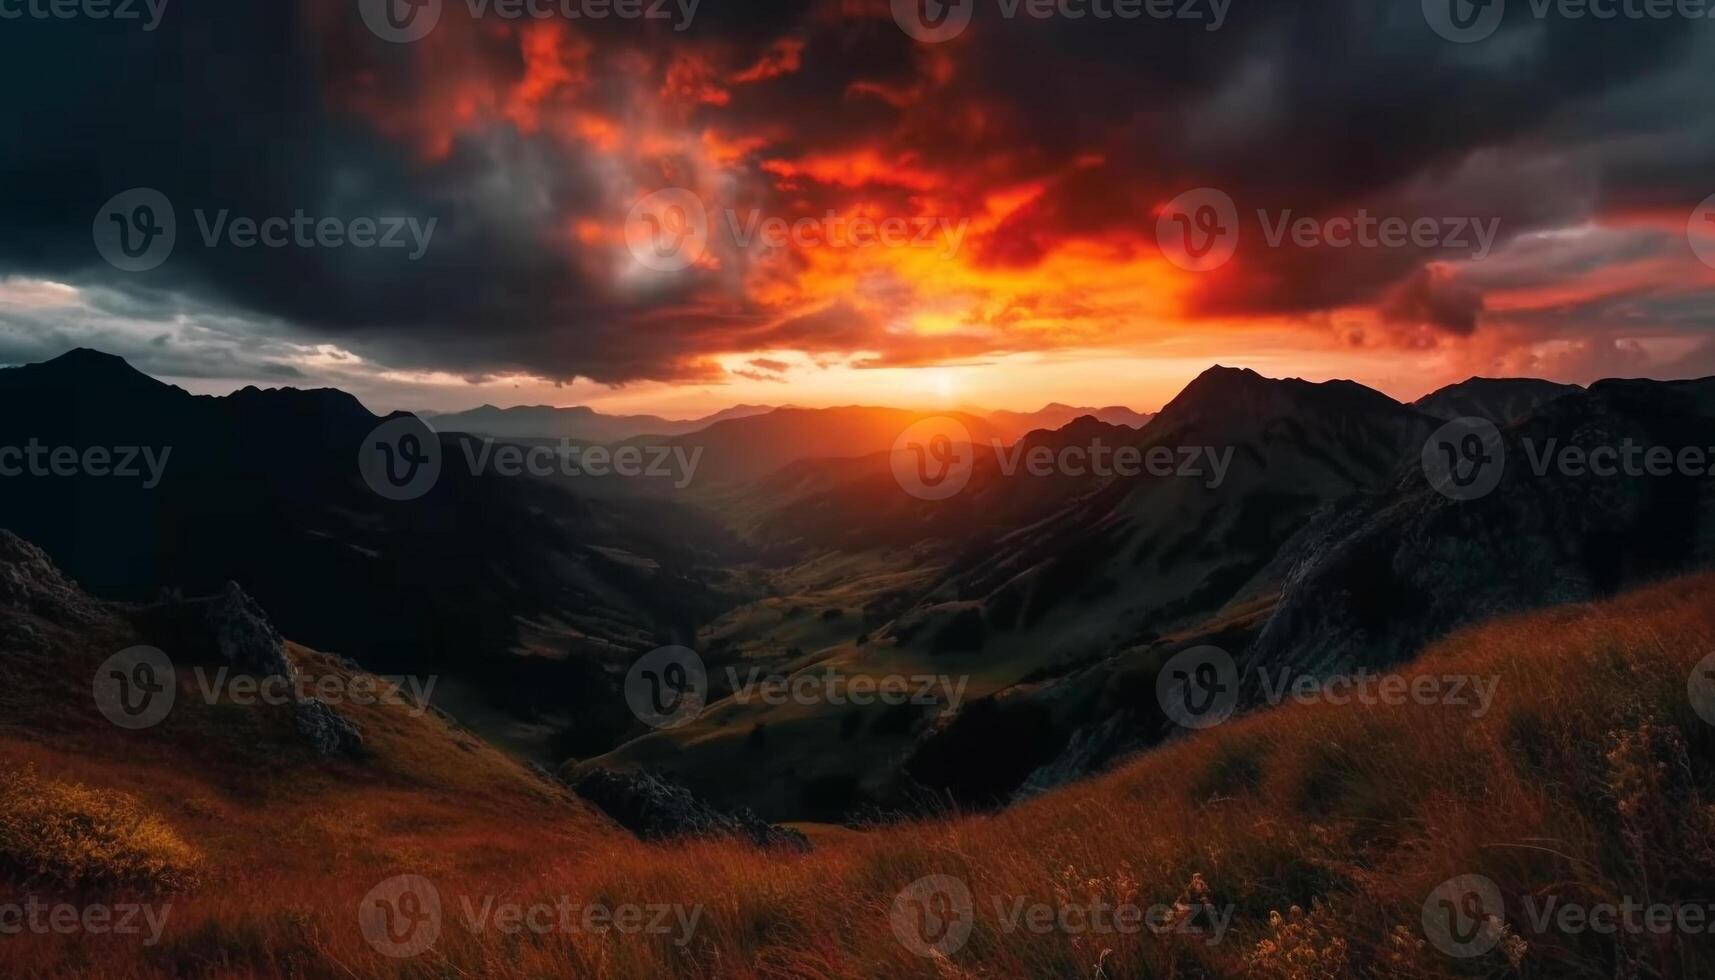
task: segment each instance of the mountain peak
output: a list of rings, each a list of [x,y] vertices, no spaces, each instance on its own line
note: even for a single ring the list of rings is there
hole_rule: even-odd
[[[1188,384],[1170,404],[1176,403],[1190,396],[1197,399],[1233,394],[1248,389],[1254,389],[1286,383],[1264,377],[1252,369],[1228,367],[1221,365],[1214,365],[1202,372]]]
[[[1497,423],[1504,423],[1527,415],[1541,405],[1581,390],[1580,386],[1563,384],[1534,378],[1491,378],[1474,376],[1462,382],[1444,387],[1417,400],[1414,404],[1419,410],[1436,417],[1446,419],[1471,416],[1486,418]]]
[[[80,347],[32,366],[40,370],[55,374],[70,371],[83,376],[128,377],[153,379],[135,368],[123,357],[90,348]]]
[[[58,365],[68,367],[98,366],[110,369],[122,366],[126,368],[131,367],[123,357],[86,347],[74,348],[59,356],[41,363],[45,365]]]
[[[127,392],[167,390],[173,387],[138,370],[122,357],[94,349],[79,347],[46,361],[20,366],[9,370],[15,380],[27,385],[42,384],[56,388],[68,387],[79,388],[99,387],[115,392]]]
[[[1297,378],[1273,379],[1247,368],[1236,368],[1217,365],[1204,371],[1163,409],[1160,415],[1171,422],[1204,419],[1255,419],[1315,412],[1348,413],[1392,413],[1402,411],[1402,405],[1380,392],[1349,380],[1310,382]]]

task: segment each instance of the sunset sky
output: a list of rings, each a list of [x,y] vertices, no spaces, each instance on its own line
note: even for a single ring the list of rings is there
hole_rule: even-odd
[[[345,387],[377,409],[552,403],[688,417],[739,402],[1036,408],[1049,401],[1155,409],[1210,363],[1249,366],[1268,375],[1355,379],[1407,399],[1474,374],[1539,376],[1581,382],[1612,375],[1715,375],[1715,274],[1690,239],[1715,188],[1715,123],[1706,97],[1715,41],[1707,22],[1537,19],[1518,2],[1494,37],[1457,45],[1431,31],[1419,0],[1233,0],[1218,31],[1206,20],[1005,19],[996,0],[978,0],[970,28],[942,44],[909,37],[885,0],[701,0],[692,20],[474,17],[464,0],[447,0],[433,31],[411,44],[378,39],[351,0],[249,3],[173,0],[156,31],[113,22],[10,21],[0,25],[9,135],[0,149],[0,364],[38,360],[77,345],[99,347],[199,393],[247,384]],[[200,240],[199,213],[239,216],[410,216],[437,224],[421,259],[383,248],[243,248]],[[1493,225],[1493,246],[1340,247],[1269,242],[1269,224],[1291,218],[1393,218]],[[175,206],[178,244],[160,268],[126,273],[105,263],[90,239],[103,202],[133,187],[158,188]],[[1185,271],[1164,254],[1157,232],[1170,201],[1195,188],[1217,188],[1238,206],[1237,254],[1212,272]],[[651,270],[626,244],[634,206],[668,187],[691,192],[710,214],[707,248],[684,270]],[[891,247],[824,241],[736,241],[731,229],[771,217],[843,228],[857,218],[930,229],[923,241]]]

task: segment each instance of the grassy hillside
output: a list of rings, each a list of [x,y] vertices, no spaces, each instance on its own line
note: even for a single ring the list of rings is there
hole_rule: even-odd
[[[1498,676],[1496,701],[1483,717],[1454,706],[1284,706],[1171,742],[1107,776],[1051,793],[1003,813],[853,832],[819,832],[814,853],[784,856],[720,842],[642,846],[431,715],[410,722],[354,715],[374,744],[371,762],[334,764],[269,756],[237,718],[192,717],[125,741],[83,727],[77,698],[35,724],[0,723],[0,757],[52,779],[123,793],[200,855],[193,881],[166,884],[174,912],[161,944],[16,936],[0,939],[0,975],[158,978],[176,975],[402,977],[682,976],[891,978],[906,977],[1693,977],[1715,970],[1708,936],[1537,932],[1524,900],[1706,902],[1715,866],[1715,729],[1693,710],[1686,679],[1715,644],[1715,575],[1672,581],[1607,602],[1511,618],[1457,633],[1424,654],[1408,673]],[[701,905],[693,937],[474,933],[464,925],[461,896],[480,905],[485,895],[507,900]],[[433,880],[447,908],[439,942],[415,959],[388,959],[366,945],[355,913],[366,892],[385,877],[409,871]],[[1100,901],[1167,906],[1167,922],[1206,925],[1231,915],[1225,934],[1105,935],[1007,930],[1004,914],[1020,899],[1054,905]],[[1441,882],[1461,874],[1492,878],[1506,903],[1492,952],[1455,960],[1424,941],[1424,902]],[[952,875],[970,888],[975,910],[969,940],[947,956],[920,956],[896,935],[895,897],[926,875]]]

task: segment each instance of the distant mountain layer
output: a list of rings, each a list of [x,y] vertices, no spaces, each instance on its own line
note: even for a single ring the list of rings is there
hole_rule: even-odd
[[[1582,391],[1581,387],[1528,378],[1495,379],[1475,377],[1463,382],[1445,387],[1425,396],[1414,403],[1418,409],[1434,417],[1445,420],[1468,417],[1482,418],[1501,424],[1522,418],[1547,402]]]
[[[569,439],[581,442],[608,443],[646,435],[673,436],[697,431],[718,422],[764,414],[775,410],[768,406],[739,405],[705,417],[686,420],[672,420],[652,415],[606,415],[588,407],[523,406],[507,408],[486,405],[468,411],[433,415],[429,421],[440,432],[466,432],[503,438],[542,439]]]
[[[523,406],[508,408],[485,405],[472,410],[427,416],[437,431],[470,433],[510,439],[563,439],[592,443],[611,443],[650,437],[677,437],[699,432],[719,423],[782,412],[829,413],[820,417],[831,419],[860,408],[809,409],[740,405],[698,419],[674,420],[652,415],[606,415],[588,407]],[[1113,426],[1140,428],[1153,416],[1121,406],[1094,408],[1052,403],[1035,412],[965,410],[946,414],[959,418],[974,417],[983,419],[991,435],[1009,443],[1035,430],[1057,430],[1086,415]],[[791,459],[847,457],[886,448],[865,440],[859,447],[823,446],[801,455],[776,452],[774,456],[791,455]],[[870,412],[917,415],[930,414],[874,407]],[[799,418],[818,418],[813,413]]]
[[[847,459],[889,452],[904,431],[928,416],[924,413],[901,409],[849,406],[828,408],[780,408],[763,415],[721,421],[693,433],[660,440],[667,445],[702,454],[698,480],[699,487],[726,486],[757,480],[802,460]],[[963,424],[973,440],[983,443],[998,437],[984,419],[959,413],[944,415]],[[636,436],[625,443],[646,447],[657,440]]]
[[[1040,429],[1057,430],[1082,417],[1089,416],[1109,425],[1139,429],[1153,417],[1151,413],[1140,413],[1123,406],[1113,406],[1098,408],[1069,406],[1059,403],[1051,403],[1036,412],[995,411],[987,413],[986,418],[995,428],[998,436],[1009,441],[1019,438],[1032,431]]]

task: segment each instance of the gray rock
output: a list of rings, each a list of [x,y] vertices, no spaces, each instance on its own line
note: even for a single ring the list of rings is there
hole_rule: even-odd
[[[62,574],[42,550],[8,531],[0,530],[0,608],[35,615],[62,625],[89,623],[100,617],[97,606]]]
[[[258,603],[235,582],[229,582],[223,591],[210,602],[207,612],[207,620],[222,658],[239,668],[260,677],[281,676],[294,677],[294,669],[285,654],[283,639],[271,623]]]
[[[1013,802],[1021,801],[1079,780],[1100,771],[1107,762],[1121,753],[1123,747],[1136,743],[1136,736],[1129,731],[1130,718],[1117,712],[1095,724],[1079,728],[1074,731],[1065,749],[1051,762],[1034,770],[1014,795]]]
[[[327,703],[315,697],[297,701],[294,707],[294,723],[297,730],[322,756],[355,756],[361,753],[364,743],[362,734],[356,725],[339,714]]]
[[[807,851],[811,848],[807,837],[795,830],[769,824],[747,808],[726,813],[695,797],[690,791],[645,772],[626,773],[594,768],[572,779],[573,791],[645,841],[662,841],[676,838],[734,836],[747,839],[762,847],[776,847]]]

